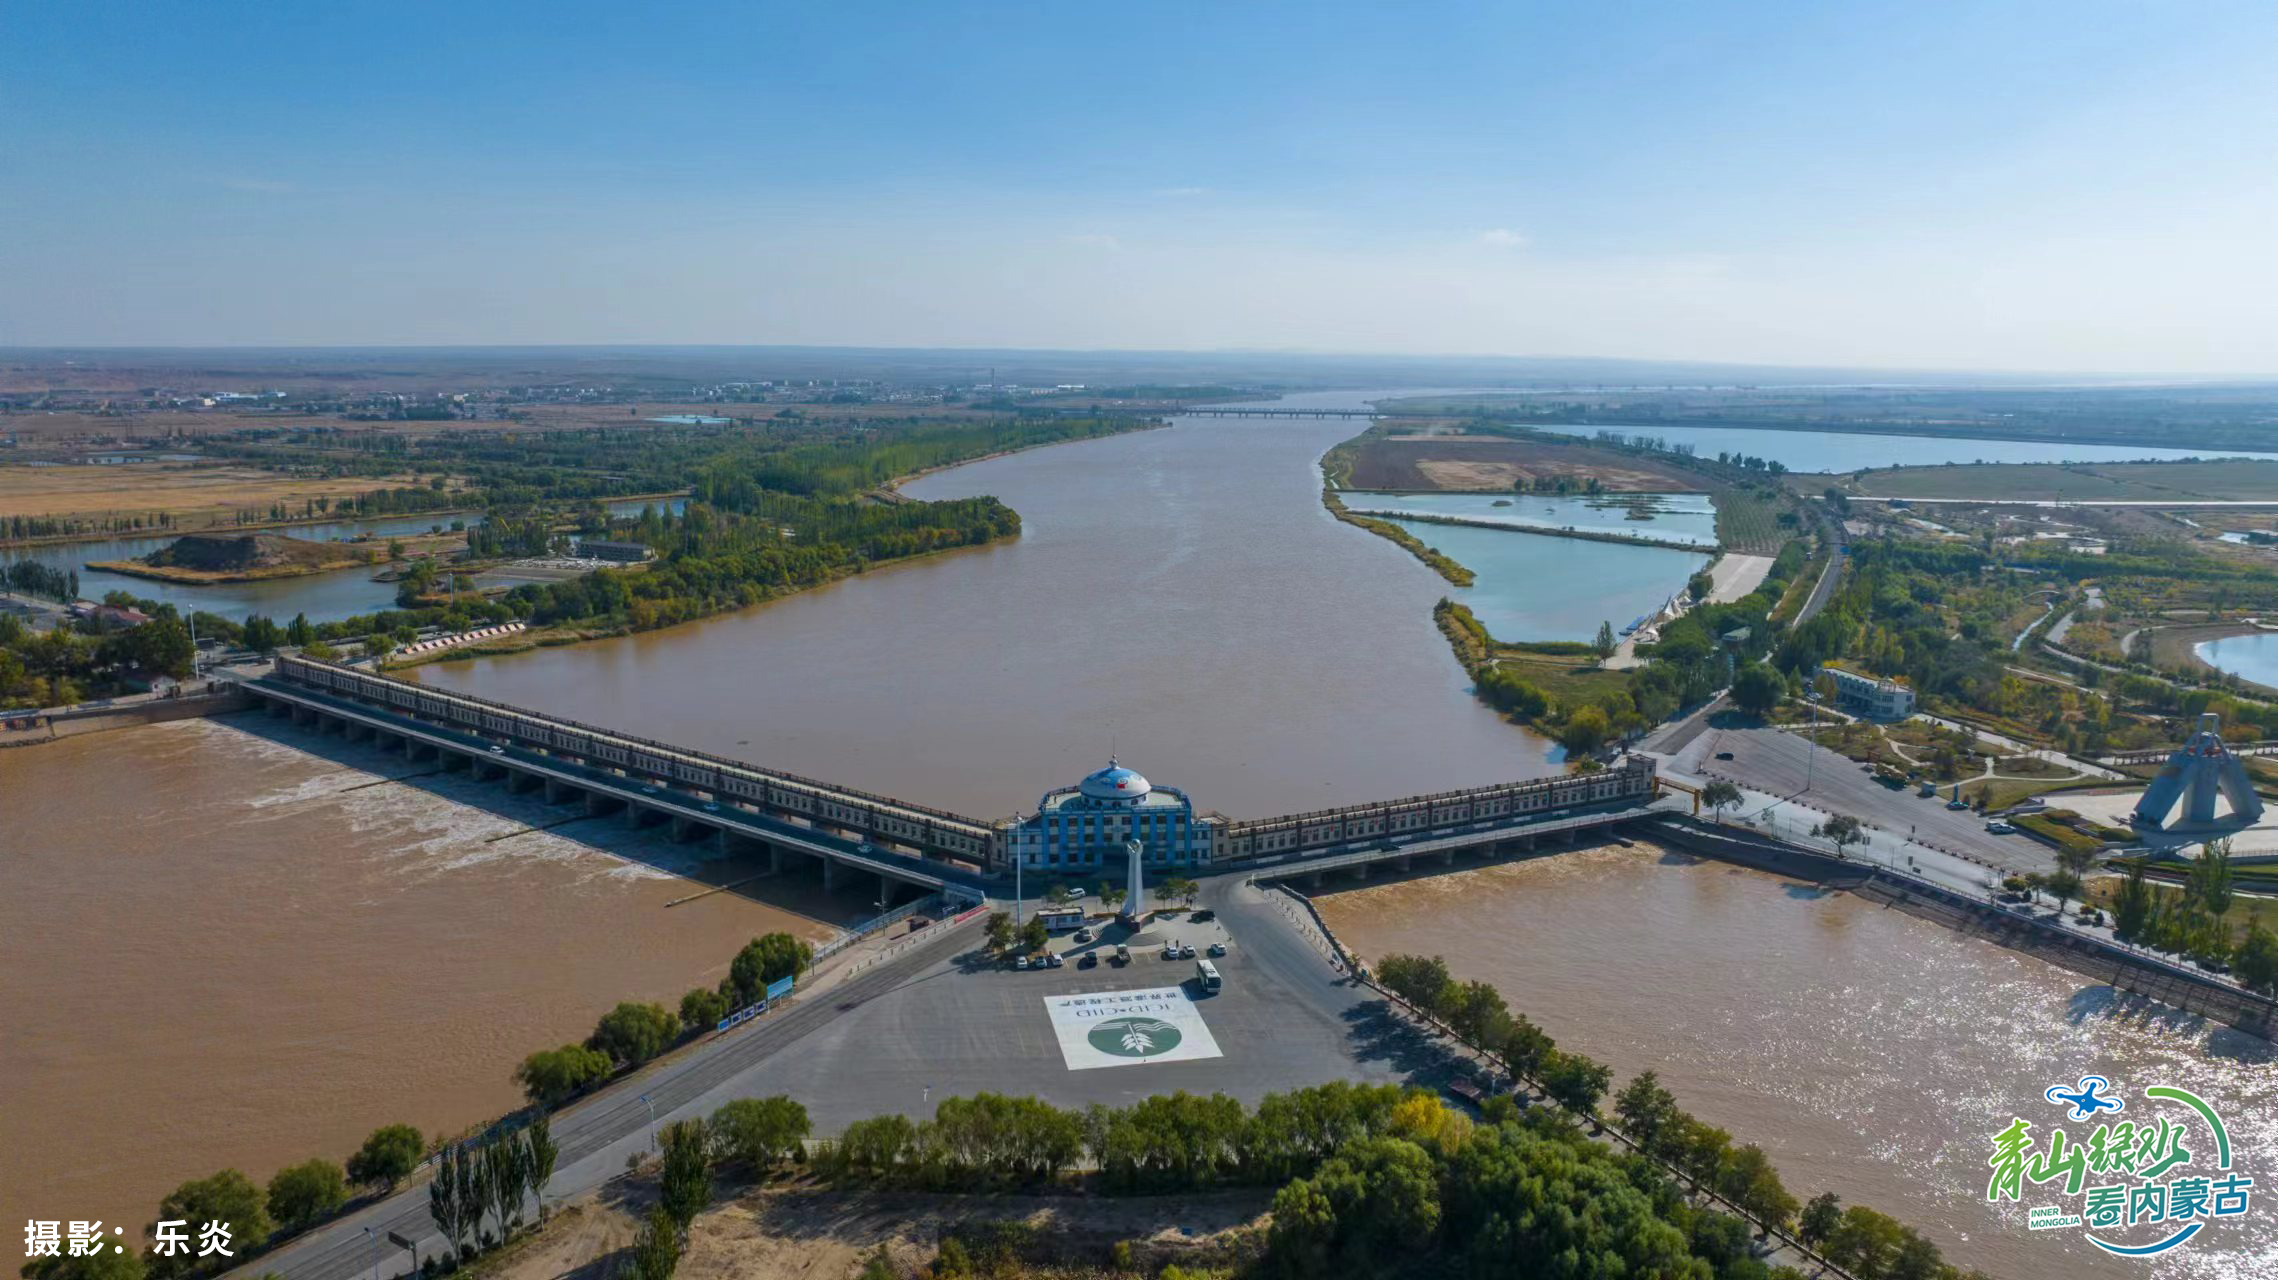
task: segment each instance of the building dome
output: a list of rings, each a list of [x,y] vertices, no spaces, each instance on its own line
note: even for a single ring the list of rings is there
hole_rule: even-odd
[[[1134,801],[1144,797],[1151,791],[1151,784],[1136,771],[1120,766],[1112,758],[1108,766],[1085,777],[1078,786],[1081,793],[1088,798],[1113,801]]]

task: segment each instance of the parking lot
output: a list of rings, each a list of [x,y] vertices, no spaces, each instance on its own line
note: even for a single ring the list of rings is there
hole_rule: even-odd
[[[1730,781],[1741,787],[1783,799],[1805,825],[1835,814],[1849,815],[1880,831],[1980,863],[2016,873],[2045,872],[2055,867],[2053,850],[2023,835],[1989,833],[1986,819],[1971,811],[1948,809],[1946,792],[1922,798],[1912,786],[1894,790],[1877,782],[1869,769],[1830,750],[1812,747],[1805,736],[1767,727],[1717,726],[1699,734],[1671,759],[1674,769],[1706,779]]]

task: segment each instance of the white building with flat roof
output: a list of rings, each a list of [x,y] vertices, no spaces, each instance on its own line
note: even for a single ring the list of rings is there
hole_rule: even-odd
[[[1871,720],[1884,721],[1904,720],[1914,713],[1915,693],[1904,683],[1888,678],[1871,676],[1832,665],[1822,665],[1819,674],[1832,680],[1835,690],[1835,706],[1839,710]]]

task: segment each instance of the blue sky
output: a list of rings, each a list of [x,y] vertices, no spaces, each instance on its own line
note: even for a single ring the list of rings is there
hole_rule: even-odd
[[[1279,4],[1026,5],[426,3],[46,5],[0,0],[0,344],[748,342],[1604,355],[1911,366],[2278,374],[2278,7],[2267,3]]]

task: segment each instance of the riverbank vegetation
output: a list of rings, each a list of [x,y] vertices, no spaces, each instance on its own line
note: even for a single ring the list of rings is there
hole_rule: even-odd
[[[267,650],[284,643],[356,644],[375,654],[408,642],[424,627],[455,631],[517,619],[532,624],[512,648],[650,630],[770,600],[890,562],[1017,536],[1019,515],[990,496],[923,503],[880,488],[895,477],[999,453],[1141,429],[1144,419],[990,417],[958,420],[821,419],[666,430],[654,428],[509,433],[467,432],[416,440],[306,433],[333,467],[394,467],[436,468],[438,486],[404,491],[489,504],[490,514],[464,532],[470,555],[534,555],[559,550],[560,529],[645,544],[654,557],[648,562],[490,594],[461,588],[465,568],[433,558],[412,563],[398,586],[399,609],[309,624],[288,640],[277,622],[259,615],[241,624],[201,613],[197,634]],[[148,676],[189,674],[189,640],[175,609],[119,594],[117,602],[160,619],[109,636],[103,624],[64,621],[43,632],[10,618],[0,636],[0,708],[55,705],[121,690]],[[76,595],[76,576],[34,561],[12,562],[8,579],[38,596]],[[682,510],[651,504],[634,516],[612,517],[600,502],[619,493],[689,493]],[[334,516],[364,514],[355,504],[394,502],[380,489],[328,510]],[[297,435],[285,442],[211,446],[265,452],[303,447]],[[384,552],[391,560],[415,548],[393,538]],[[358,460],[375,448],[388,457]]]
[[[661,1156],[641,1170],[657,1204],[629,1248],[642,1280],[665,1280],[684,1263],[708,1275],[730,1265],[730,1240],[708,1225],[717,1217],[764,1224],[779,1216],[758,1206],[827,1198],[842,1223],[853,1206],[948,1192],[960,1198],[926,1204],[942,1224],[921,1241],[865,1237],[862,1277],[1205,1277],[1246,1280],[1310,1277],[1537,1276],[1544,1258],[1564,1258],[1570,1275],[1658,1280],[1791,1280],[1805,1271],[1760,1260],[1749,1222],[1695,1188],[1681,1167],[1598,1140],[1560,1110],[1493,1098],[1476,1118],[1419,1089],[1335,1083],[1267,1095],[1252,1109],[1225,1095],[1159,1094],[1122,1106],[1058,1107],[1035,1098],[990,1094],[944,1099],[927,1118],[888,1114],[850,1124],[836,1139],[810,1139],[808,1110],[791,1097],[745,1099],[660,1134]],[[1803,1211],[1789,1199],[1783,1207],[1854,1259],[1852,1274],[1864,1280],[1938,1280],[1955,1275],[1918,1236],[1870,1209],[1843,1209],[1828,1197]],[[1132,1219],[1118,1204],[1236,1194],[1247,1187],[1270,1193],[1270,1219],[1250,1207],[1204,1231],[1084,1230],[1083,1221]],[[1696,1139],[1705,1131],[1647,1086],[1630,1092],[1671,1133]],[[1062,1205],[1051,1225],[1009,1219],[989,1207],[1016,1195],[1022,1204]],[[1758,1195],[1777,1180],[1752,1147],[1717,1158],[1747,1171]],[[803,1233],[808,1256],[836,1232]],[[713,1208],[724,1187],[732,1202]]]
[[[1686,707],[1704,701],[1725,685],[1727,650],[1743,671],[1772,649],[1768,612],[1787,589],[1787,576],[1802,570],[1806,557],[1800,543],[1792,543],[1779,554],[1763,582],[1746,598],[1725,604],[1703,604],[1660,626],[1657,642],[1635,646],[1644,663],[1617,671],[1599,663],[1594,646],[1575,644],[1526,644],[1498,642],[1466,607],[1444,597],[1435,608],[1435,618],[1482,700],[1516,720],[1531,724],[1559,740],[1574,755],[1583,755],[1620,736],[1642,732]]]

